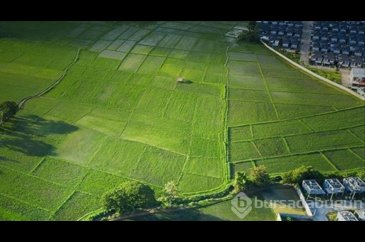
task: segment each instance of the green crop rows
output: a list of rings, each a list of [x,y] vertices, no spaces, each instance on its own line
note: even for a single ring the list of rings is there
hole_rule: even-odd
[[[158,193],[167,181],[177,181],[180,192],[186,196],[215,192],[225,187],[234,171],[245,170],[263,163],[271,173],[281,173],[302,165],[311,165],[323,171],[333,170],[364,169],[364,103],[346,94],[312,79],[285,64],[260,45],[242,42],[232,47],[223,35],[237,23],[231,22],[143,22],[139,23],[85,22],[0,22],[0,102],[11,100],[19,102],[22,98],[38,93],[54,82],[74,59],[78,48],[82,48],[78,59],[58,86],[44,96],[29,101],[16,117],[0,129],[0,220],[76,220],[100,208],[102,194],[126,180],[136,180],[151,185]],[[189,84],[176,83],[179,75],[193,82]]]
[[[338,90],[328,86],[294,69],[275,56],[247,50],[247,45],[231,48],[228,63],[228,93],[229,107],[228,112],[229,162],[231,162],[231,175],[238,171],[247,171],[254,166],[265,165],[270,173],[276,174],[282,173],[303,165],[310,165],[322,171],[360,169],[364,169],[365,163],[363,151],[365,138],[364,134],[365,112],[364,102]],[[246,67],[241,69],[236,67],[238,59]],[[238,57],[245,54],[250,57],[245,60]],[[256,55],[255,59],[252,55]]]

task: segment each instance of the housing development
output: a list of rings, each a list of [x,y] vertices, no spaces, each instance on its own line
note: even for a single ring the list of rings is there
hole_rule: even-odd
[[[365,212],[365,21],[150,21],[142,22],[120,21],[78,21],[8,22],[2,21],[0,28],[0,221],[121,221],[154,220],[315,221],[363,221]]]

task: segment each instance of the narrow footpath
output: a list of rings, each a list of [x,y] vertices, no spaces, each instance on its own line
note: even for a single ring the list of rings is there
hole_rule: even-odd
[[[26,103],[27,102],[32,99],[35,98],[40,97],[44,95],[50,91],[54,88],[61,82],[68,72],[71,67],[78,61],[81,50],[81,48],[79,48],[74,59],[65,69],[62,74],[58,79],[45,89],[34,95],[23,98],[18,104],[18,109],[22,109]]]

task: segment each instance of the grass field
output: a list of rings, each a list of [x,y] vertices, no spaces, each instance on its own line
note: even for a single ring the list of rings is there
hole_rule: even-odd
[[[271,173],[282,173],[303,164],[312,165],[324,171],[363,168],[364,159],[364,103],[350,96],[309,77],[285,64],[260,45],[241,42],[231,46],[223,35],[237,23],[231,22],[160,22],[0,22],[0,102],[7,100],[19,101],[44,89],[56,80],[75,57],[78,48],[82,48],[78,59],[58,86],[46,95],[29,101],[17,116],[0,129],[0,220],[76,220],[99,208],[101,195],[126,180],[136,180],[151,185],[157,192],[170,180],[176,181],[181,194],[190,195],[218,191],[229,182],[228,166],[237,171],[264,163]],[[178,76],[191,80],[190,84],[176,83]]]

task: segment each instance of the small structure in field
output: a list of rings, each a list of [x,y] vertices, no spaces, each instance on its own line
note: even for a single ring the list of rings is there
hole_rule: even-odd
[[[182,83],[189,84],[193,82],[190,80],[185,79],[182,77],[178,77],[177,79],[177,83]]]

